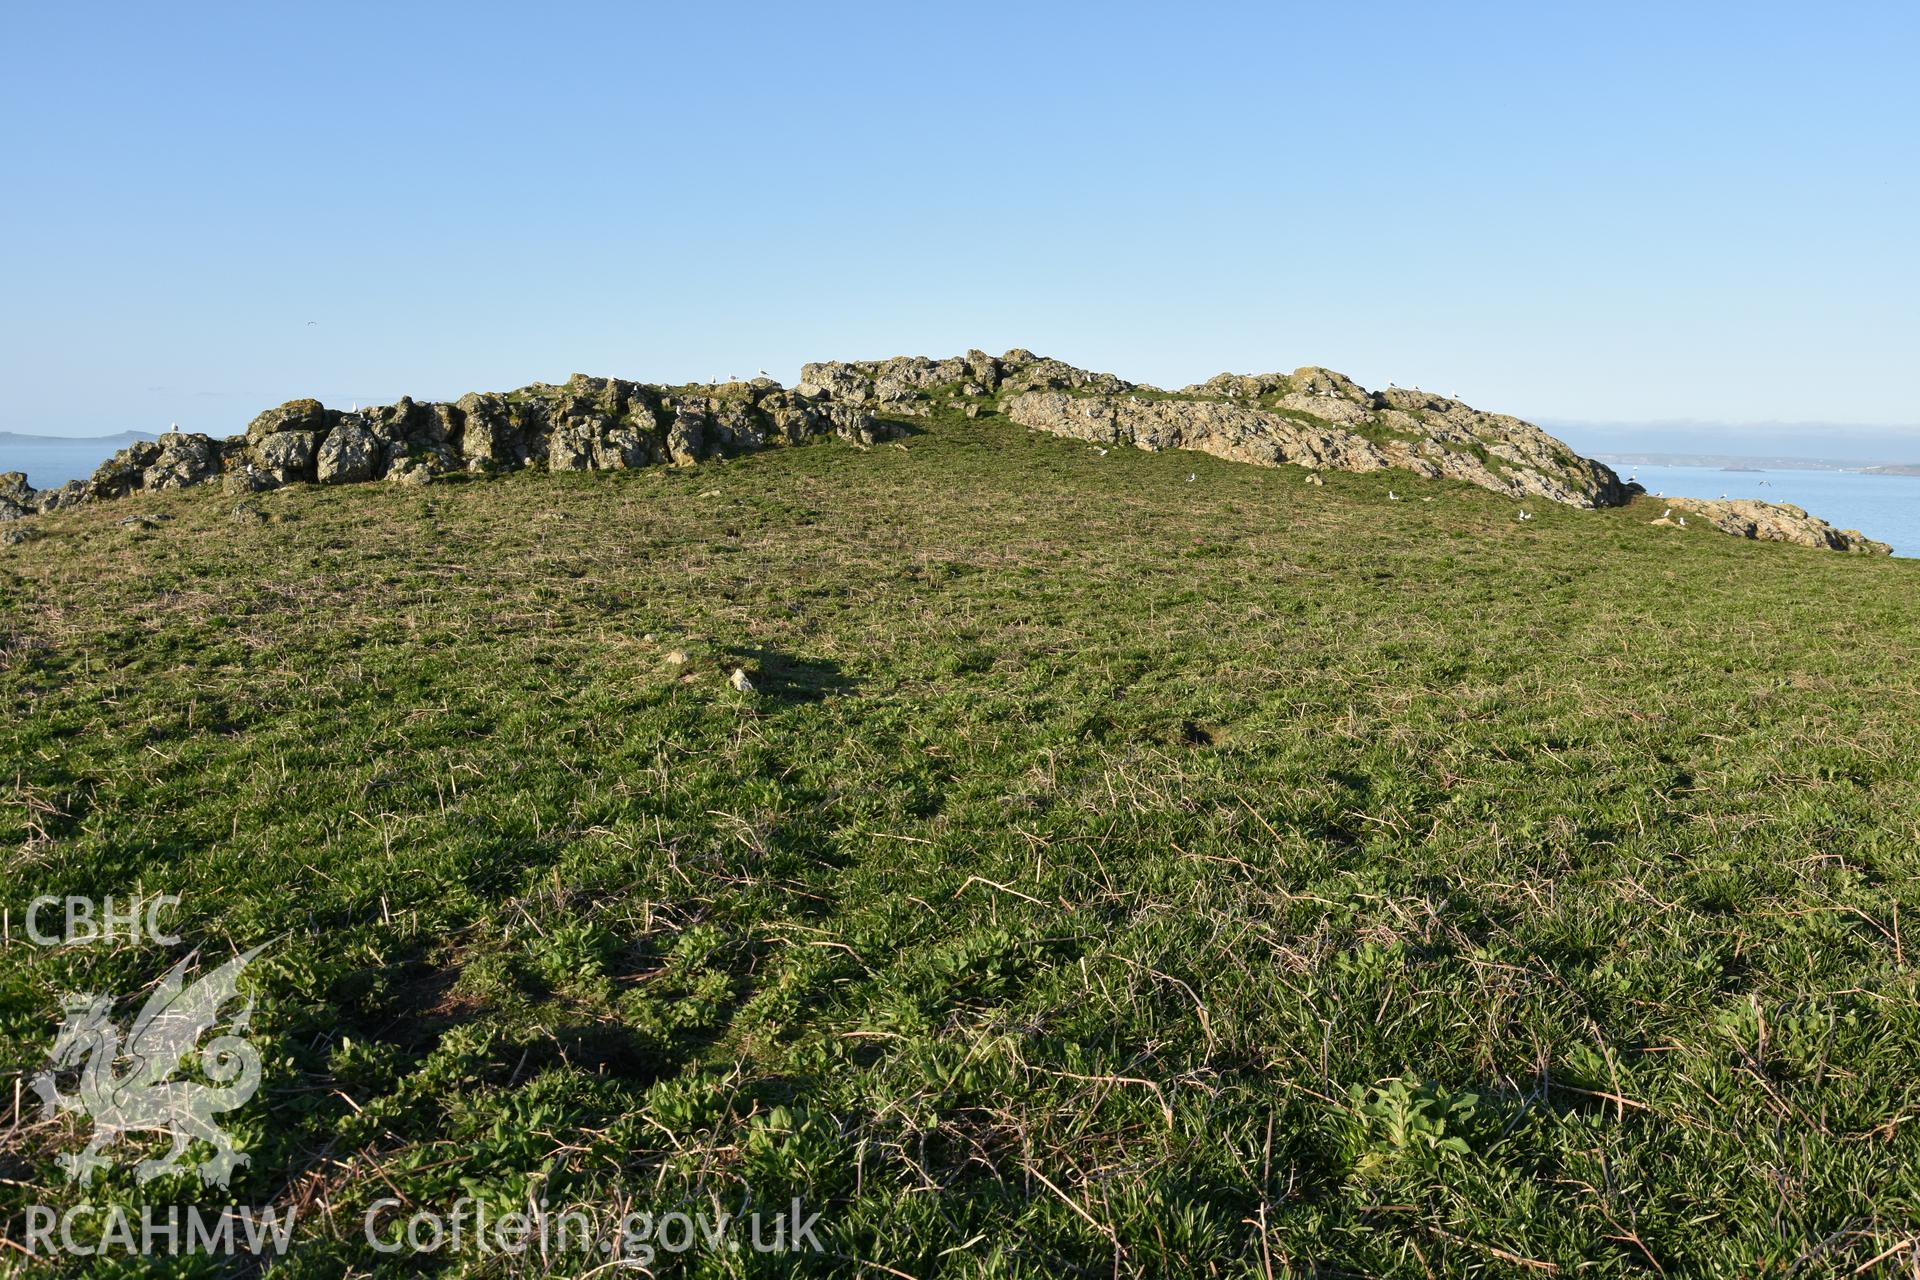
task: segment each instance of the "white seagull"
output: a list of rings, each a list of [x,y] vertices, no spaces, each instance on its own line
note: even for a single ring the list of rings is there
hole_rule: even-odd
[[[1400,501],[1401,499],[1397,493],[1390,489],[1388,495],[1388,499],[1392,501]]]

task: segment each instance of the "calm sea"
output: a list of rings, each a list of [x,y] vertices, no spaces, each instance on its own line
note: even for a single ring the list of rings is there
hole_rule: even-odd
[[[25,472],[30,485],[37,489],[54,488],[71,480],[88,478],[100,464],[131,442],[125,437],[69,441],[8,439],[0,436],[0,473],[15,471]]]
[[[1889,543],[1898,556],[1920,556],[1920,477],[1865,475],[1853,472],[1788,470],[1753,472],[1700,467],[1616,465],[1623,478],[1632,475],[1651,493],[1711,499],[1723,496],[1794,504],[1838,527],[1856,529],[1874,539]]]

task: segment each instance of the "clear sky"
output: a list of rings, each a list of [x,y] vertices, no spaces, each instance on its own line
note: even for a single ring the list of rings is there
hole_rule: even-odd
[[[1920,7],[1907,3],[1443,4],[493,5],[7,4],[0,19],[0,117],[7,177],[0,213],[0,430],[77,434],[167,426],[230,433],[262,406],[307,393],[335,403],[454,395],[587,371],[668,382],[766,370],[790,382],[804,360],[1024,347],[1162,385],[1317,362],[1372,384],[1418,384],[1536,419],[1920,423],[1913,373],[1920,337]]]

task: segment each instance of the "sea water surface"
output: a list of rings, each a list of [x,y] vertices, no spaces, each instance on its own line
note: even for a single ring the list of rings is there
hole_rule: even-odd
[[[25,472],[29,484],[36,489],[56,488],[70,480],[89,478],[100,464],[132,442],[127,436],[62,440],[41,437],[24,439],[0,436],[0,472]]]
[[[1838,527],[1857,530],[1874,539],[1891,544],[1895,556],[1920,556],[1920,477],[1866,475],[1856,472],[1804,470],[1735,471],[1706,467],[1621,465],[1614,466],[1623,478],[1633,476],[1651,493],[1706,499],[1745,498],[1796,505]]]

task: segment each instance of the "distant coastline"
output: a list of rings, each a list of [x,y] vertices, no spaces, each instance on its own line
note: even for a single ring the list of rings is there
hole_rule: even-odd
[[[1662,466],[1698,468],[1734,472],[1794,471],[1842,472],[1858,474],[1920,476],[1920,463],[1875,463],[1806,457],[1637,452],[1597,452],[1590,456],[1613,467]]]
[[[86,479],[111,456],[139,442],[158,439],[153,433],[131,431],[95,436],[66,436],[0,431],[0,475],[17,472],[25,474],[29,484],[37,488],[57,487],[71,480]]]
[[[145,432],[129,431],[97,436],[62,436],[0,431],[0,444],[66,444],[79,445],[102,444],[128,444],[136,441],[157,439],[155,435]]]

